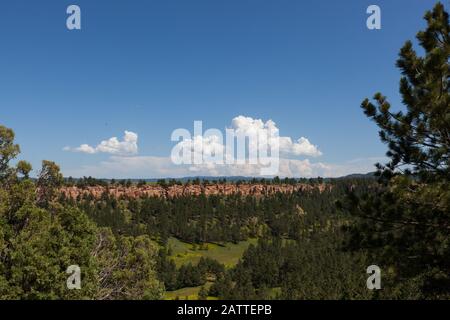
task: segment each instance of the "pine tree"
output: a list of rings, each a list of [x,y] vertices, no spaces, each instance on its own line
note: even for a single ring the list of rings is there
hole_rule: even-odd
[[[208,293],[205,287],[203,285],[200,289],[200,290],[198,294],[198,299],[201,300],[206,300],[208,296]]]
[[[403,102],[406,106],[407,112],[392,112],[388,100],[380,93],[375,94],[374,98],[376,106],[367,99],[361,104],[366,115],[376,122],[381,129],[380,134],[381,140],[388,144],[389,150],[387,155],[392,160],[386,166],[380,168],[390,172],[406,167],[415,173],[427,175],[434,174],[445,177],[449,180],[450,142],[450,96],[449,92],[450,78],[450,67],[449,63],[450,49],[450,34],[449,17],[442,4],[438,3],[433,10],[426,13],[425,18],[428,24],[427,30],[418,32],[417,37],[426,54],[422,57],[418,56],[414,49],[411,41],[407,41],[401,50],[397,64],[403,76],[400,81],[400,91]]]
[[[367,248],[373,262],[381,267],[385,276],[385,285],[392,295],[402,297],[443,298],[450,297],[450,186],[449,181],[450,131],[450,96],[449,92],[450,76],[450,32],[449,17],[442,4],[438,3],[433,10],[426,13],[427,28],[417,34],[417,38],[425,53],[422,57],[414,51],[412,42],[408,41],[401,50],[397,64],[401,71],[400,90],[407,112],[392,112],[388,100],[379,92],[374,97],[376,106],[367,99],[361,104],[365,114],[381,128],[380,139],[388,145],[389,164],[378,166],[380,176],[379,185],[369,193],[359,196],[351,191],[343,206],[357,218],[355,224],[349,228],[348,248],[355,249]]]

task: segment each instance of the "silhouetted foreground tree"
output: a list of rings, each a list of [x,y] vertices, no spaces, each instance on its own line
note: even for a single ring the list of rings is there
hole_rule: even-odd
[[[387,100],[380,92],[375,95],[376,106],[367,99],[361,104],[365,114],[381,128],[380,135],[382,141],[387,143],[389,150],[387,154],[391,161],[385,165],[378,165],[380,178],[378,191],[358,197],[351,192],[343,206],[358,218],[359,223],[349,228],[348,247],[355,250],[367,248],[372,256],[372,260],[381,267],[389,283],[398,287],[398,292],[404,292],[406,287],[412,298],[450,298],[450,187],[449,183],[450,131],[450,97],[449,93],[450,75],[450,32],[449,17],[442,4],[438,3],[433,10],[426,13],[427,28],[417,34],[417,38],[425,53],[421,58],[414,50],[412,43],[408,41],[401,50],[397,64],[403,75],[400,81],[400,92],[407,111],[392,112]]]

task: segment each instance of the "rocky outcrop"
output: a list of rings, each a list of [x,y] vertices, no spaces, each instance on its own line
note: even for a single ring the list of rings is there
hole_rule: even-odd
[[[120,186],[90,186],[82,188],[76,187],[63,187],[60,191],[67,197],[76,199],[79,195],[91,194],[94,198],[100,198],[104,192],[117,198],[124,196],[134,198],[149,196],[160,197],[175,197],[191,195],[196,196],[203,194],[207,196],[214,195],[231,195],[239,193],[244,196],[250,195],[253,196],[265,196],[277,193],[291,193],[301,191],[305,191],[317,189],[321,192],[331,188],[331,185],[323,184],[314,185],[304,184],[297,184],[293,185],[285,184],[276,184],[272,185],[258,184],[220,184],[198,185],[187,184],[189,185],[179,185],[165,186],[155,185],[133,186],[128,187]]]

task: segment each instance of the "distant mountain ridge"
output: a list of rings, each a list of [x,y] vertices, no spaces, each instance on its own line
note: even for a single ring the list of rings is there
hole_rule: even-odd
[[[117,181],[121,181],[126,180],[135,183],[143,181],[153,183],[159,182],[164,180],[169,181],[173,180],[185,183],[189,181],[199,180],[202,181],[212,181],[225,180],[228,182],[246,181],[259,180],[273,181],[276,177],[264,177],[242,176],[189,176],[191,177],[169,178],[141,178],[143,179],[135,178],[125,178],[121,179],[109,178],[95,178],[95,180],[99,180],[109,182],[113,180]],[[288,178],[289,179],[294,179],[298,181],[314,180],[319,178],[325,180],[332,180],[356,178],[370,178],[375,177],[375,172],[370,172],[368,173],[355,173],[343,176],[337,177],[312,177],[308,178],[304,177]],[[75,182],[84,178],[73,178]],[[284,180],[286,178],[279,178],[280,180]],[[65,179],[69,179],[67,176]]]

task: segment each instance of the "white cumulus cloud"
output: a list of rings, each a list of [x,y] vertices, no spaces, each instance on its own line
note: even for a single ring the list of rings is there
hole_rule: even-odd
[[[71,147],[64,147],[63,150],[68,151],[78,152],[90,154],[101,153],[106,153],[116,155],[133,155],[138,153],[138,147],[137,143],[138,139],[138,135],[136,133],[129,131],[125,131],[123,139],[121,142],[117,137],[111,137],[110,139],[102,141],[95,147],[91,146],[87,144],[83,144],[78,147],[73,148]]]
[[[265,122],[260,119],[253,119],[253,118],[240,115],[236,117],[232,120],[232,127],[238,134],[242,134],[247,136],[256,135],[260,137],[268,137],[268,145],[275,145],[275,139],[278,139],[279,149],[282,154],[294,156],[305,156],[316,157],[322,155],[322,152],[306,138],[301,136],[295,143],[291,137],[279,136],[279,129],[274,121],[270,120]],[[257,148],[257,145],[250,145],[249,148]]]
[[[322,152],[306,138],[302,137],[294,141],[291,137],[283,136],[279,136],[279,129],[272,120],[264,121],[260,119],[256,119],[240,115],[232,119],[230,128],[236,137],[257,137],[256,139],[247,139],[246,153],[256,155],[266,154],[267,149],[272,149],[277,148],[281,156],[288,157],[304,156],[309,157],[317,157],[322,155]],[[220,132],[217,134],[212,134],[205,136],[198,135],[178,142],[174,149],[178,151],[185,150],[191,154],[188,158],[203,157],[204,163],[211,167],[211,162],[217,163],[217,159],[222,158],[226,155],[231,155],[234,151],[226,148],[226,135]],[[205,158],[208,155],[212,156],[209,160]]]

